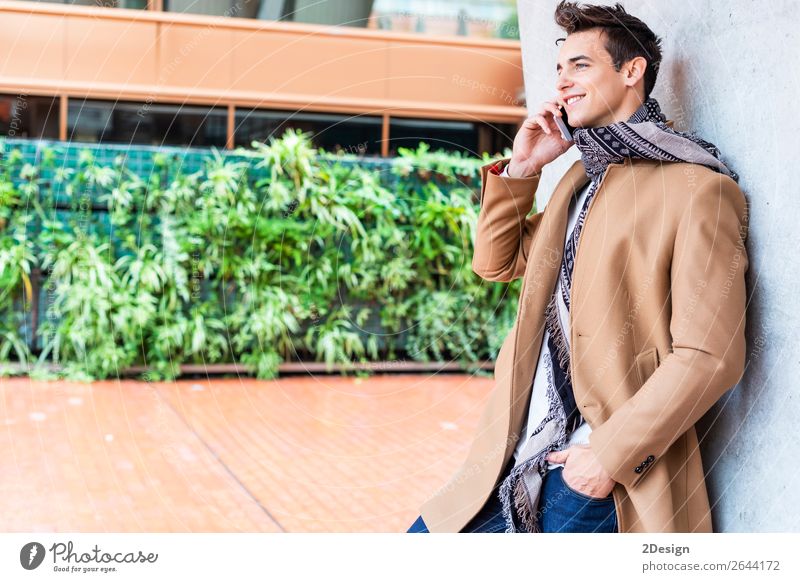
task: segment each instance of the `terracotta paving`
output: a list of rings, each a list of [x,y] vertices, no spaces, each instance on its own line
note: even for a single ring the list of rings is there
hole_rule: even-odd
[[[465,457],[472,434],[493,383],[490,377],[460,374],[374,375],[369,379],[335,376],[296,376],[273,381],[222,379],[183,380],[175,383],[151,383],[125,380],[93,383],[35,382],[25,378],[0,378],[0,532],[404,532],[417,516],[420,504],[449,477]]]

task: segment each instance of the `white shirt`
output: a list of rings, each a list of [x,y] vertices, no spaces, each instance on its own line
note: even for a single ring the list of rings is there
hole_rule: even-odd
[[[533,379],[533,384],[527,422],[522,435],[517,444],[514,454],[515,460],[530,437],[530,433],[538,426],[547,413],[549,404],[546,393],[547,387],[547,367],[551,365],[551,357],[548,345],[549,333],[545,327],[542,344]],[[571,233],[588,194],[591,181],[578,195],[577,204],[574,199],[570,202],[568,222],[566,233]],[[590,443],[588,439],[591,429],[585,421],[569,436],[567,446]],[[548,469],[565,465],[562,463],[548,462]],[[507,164],[500,175],[508,177]],[[560,290],[560,277],[558,277],[556,290]]]

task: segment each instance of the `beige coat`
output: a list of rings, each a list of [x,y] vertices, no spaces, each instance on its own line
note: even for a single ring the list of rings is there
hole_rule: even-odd
[[[697,164],[636,160],[610,165],[589,207],[576,257],[571,294],[571,357],[575,400],[591,429],[590,446],[617,484],[613,491],[620,532],[712,532],[712,524],[695,422],[744,375],[745,346],[747,202],[733,179]],[[564,248],[569,201],[589,180],[580,159],[563,175],[544,211],[529,216],[540,177],[508,178],[489,173],[490,163],[482,168],[481,199],[472,269],[487,281],[510,281],[523,276],[516,322],[502,345],[495,364],[495,387],[482,414],[467,457],[452,477],[422,505],[420,513],[431,532],[459,532],[483,506],[513,453],[528,413],[532,380],[543,336],[545,307],[554,288]]]

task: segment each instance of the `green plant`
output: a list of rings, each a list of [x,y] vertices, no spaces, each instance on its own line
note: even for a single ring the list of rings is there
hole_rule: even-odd
[[[352,156],[327,156],[312,148],[308,134],[290,129],[282,137],[231,152],[212,151],[191,169],[182,156],[165,150],[154,153],[149,166],[133,170],[128,154],[111,155],[99,148],[79,147],[76,165],[65,164],[71,144],[58,144],[40,149],[35,163],[1,141],[0,196],[0,361],[36,362],[31,374],[48,378],[44,363],[60,364],[60,376],[86,380],[115,376],[131,365],[147,365],[149,379],[171,379],[179,374],[181,364],[244,363],[260,378],[274,378],[282,361],[311,357],[332,365],[396,357],[401,352],[414,359],[475,361],[495,357],[504,336],[513,323],[517,284],[487,284],[470,271],[477,213],[475,190],[479,167],[490,160],[433,150],[423,143],[415,150],[401,148],[398,159],[373,167]],[[42,295],[35,343],[31,340],[27,308],[41,288]]]

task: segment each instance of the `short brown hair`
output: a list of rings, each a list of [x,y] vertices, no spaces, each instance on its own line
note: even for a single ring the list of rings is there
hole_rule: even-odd
[[[615,70],[619,71],[624,63],[638,56],[644,57],[647,61],[644,79],[644,98],[648,98],[655,85],[662,57],[661,40],[644,22],[626,12],[621,3],[616,3],[614,7],[598,5],[586,5],[581,7],[578,2],[569,2],[562,0],[555,9],[555,22],[569,34],[596,28],[601,29],[605,39],[605,48],[612,58]],[[566,39],[560,37],[555,43]]]

